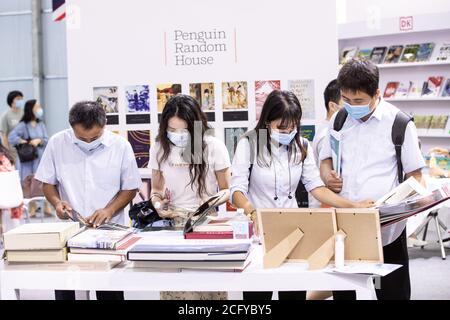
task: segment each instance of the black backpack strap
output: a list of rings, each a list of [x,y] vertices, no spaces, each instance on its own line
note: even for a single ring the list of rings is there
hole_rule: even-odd
[[[404,142],[406,130],[408,123],[413,119],[408,115],[400,110],[397,114],[393,124],[391,133],[392,137],[392,141],[394,145],[396,154],[397,165],[398,179],[399,183],[402,183],[404,180],[403,166],[401,160],[402,146]]]
[[[344,107],[337,113],[337,114],[334,121],[333,128],[336,131],[340,131],[342,128],[347,118],[348,114]]]

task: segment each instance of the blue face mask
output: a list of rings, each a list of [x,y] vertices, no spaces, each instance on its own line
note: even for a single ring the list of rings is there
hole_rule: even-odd
[[[44,110],[42,108],[40,109],[36,112],[35,113],[36,118],[41,119],[42,119],[44,114]]]
[[[189,132],[176,133],[174,132],[167,131],[167,137],[175,146],[180,147],[185,147],[188,143],[190,135]]]
[[[350,104],[345,102],[344,104],[344,108],[345,108],[347,112],[353,119],[358,120],[366,116],[371,113],[370,106],[371,105],[359,105],[355,106],[351,105]]]
[[[86,142],[79,139],[74,135],[74,143],[83,151],[87,153],[91,152],[99,148],[103,141],[103,136],[89,143]]]
[[[16,100],[15,103],[16,108],[19,109],[23,109],[25,105],[25,100],[23,99],[19,99],[21,100]]]
[[[287,134],[288,133],[281,133],[277,131],[273,130],[271,132],[271,136],[274,140],[283,145],[289,145],[294,138],[297,133],[297,129],[294,129],[291,133]]]

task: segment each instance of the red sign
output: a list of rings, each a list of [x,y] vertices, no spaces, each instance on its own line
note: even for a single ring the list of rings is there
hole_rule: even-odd
[[[409,16],[407,17],[400,17],[399,25],[400,31],[409,31],[413,30],[413,16]]]

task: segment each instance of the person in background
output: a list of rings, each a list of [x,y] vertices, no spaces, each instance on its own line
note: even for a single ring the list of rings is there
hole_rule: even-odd
[[[11,91],[7,97],[7,102],[9,109],[1,116],[0,121],[0,130],[2,134],[1,141],[4,147],[9,148],[8,137],[11,131],[18,125],[21,120],[23,116],[24,111],[25,103],[22,92],[18,91]],[[11,154],[15,155],[14,149]]]
[[[48,141],[48,136],[45,124],[42,121],[44,112],[39,103],[35,100],[30,100],[25,103],[24,113],[20,122],[10,133],[8,137],[8,142],[11,147],[15,148],[21,144],[30,144],[37,149],[37,157],[35,160],[26,162],[20,162],[20,170],[21,181],[24,182],[27,177],[35,174],[41,160],[44,151]],[[35,216],[37,206],[35,202],[31,202],[29,206],[29,211],[30,217]],[[48,202],[45,202],[45,206],[44,210],[45,214],[50,215],[52,214]]]
[[[125,224],[124,209],[134,198],[141,184],[141,179],[133,151],[129,142],[122,137],[105,129],[106,121],[106,114],[100,103],[92,101],[85,101],[74,104],[69,113],[69,121],[71,128],[55,134],[49,141],[36,174],[36,179],[44,184],[43,190],[46,198],[56,209],[57,217],[67,221],[74,210],[83,216],[95,227],[107,222]],[[97,300],[124,300],[123,292],[97,291]],[[55,291],[56,300],[75,300],[75,291]]]
[[[327,111],[326,119],[322,120],[316,127],[316,133],[313,140],[312,146],[316,163],[319,168],[320,162],[318,159],[321,150],[323,146],[323,142],[328,130],[329,122],[331,118],[335,113],[341,109],[342,102],[339,87],[337,83],[337,79],[334,79],[328,84],[323,93],[326,111]],[[318,208],[321,206],[320,202],[310,195],[309,196],[309,208]]]
[[[14,165],[15,161],[13,154],[7,148],[2,145],[0,140],[0,172],[8,172],[16,170]],[[13,227],[19,226],[23,211],[23,206],[21,206],[16,208],[12,208],[8,210],[4,210],[0,209],[0,239],[2,239],[2,234],[6,231],[3,224],[3,214],[9,211]]]
[[[223,142],[211,135],[210,128],[207,122],[206,117],[197,101],[189,95],[178,94],[168,100],[163,110],[158,134],[155,145],[150,152],[150,167],[152,171],[152,193],[150,199],[160,217],[172,219],[175,227],[181,227],[185,225],[188,217],[185,212],[195,210],[210,197],[215,195],[220,191],[227,194],[221,202],[225,202],[229,199],[228,192],[230,180],[230,169],[231,165],[227,148]],[[227,296],[226,292],[161,292],[161,300],[181,299],[185,300],[192,299],[225,300]],[[182,208],[183,212],[177,211],[176,208]]]
[[[430,177],[446,178],[450,178],[449,171],[438,167],[436,166],[430,166],[429,173]],[[432,148],[429,152],[430,155],[434,154],[436,156],[443,156],[449,158],[450,158],[450,149],[448,149],[440,147],[434,147],[436,148]]]
[[[320,168],[322,179],[329,188],[344,197],[356,201],[367,198],[379,199],[399,184],[399,175],[405,173],[406,179],[413,176],[417,181],[422,182],[422,168],[426,166],[419,145],[416,127],[412,121],[407,124],[402,147],[401,160],[403,170],[399,174],[395,147],[392,141],[392,128],[397,115],[401,110],[382,99],[379,87],[379,72],[377,66],[371,62],[354,59],[346,63],[341,69],[338,76],[338,82],[347,116],[340,132],[345,132],[341,138],[341,172],[339,176],[333,169],[330,141],[330,131],[333,130],[335,120],[338,114],[344,114],[343,109],[331,118],[328,132],[319,156],[321,163]],[[411,293],[409,270],[409,261],[405,226],[407,221],[403,221],[381,229],[382,237],[384,263],[402,264],[402,267],[381,279],[380,288],[375,291],[379,300],[409,300]],[[355,291],[333,292],[334,299],[356,299]]]
[[[240,139],[234,155],[232,168],[231,199],[236,208],[243,208],[246,215],[257,225],[256,208],[299,208],[294,192],[301,181],[304,185],[306,190],[321,202],[334,207],[343,207],[347,208],[356,207],[365,208],[373,205],[373,201],[369,200],[355,202],[344,199],[325,187],[314,159],[313,152],[307,140],[301,137],[299,130],[302,114],[301,105],[295,94],[289,91],[274,90],[268,96],[262,108],[260,119],[254,129],[248,132]],[[306,291],[290,291],[288,292],[279,292],[279,300],[306,300]],[[270,300],[273,292],[244,292],[244,300]]]

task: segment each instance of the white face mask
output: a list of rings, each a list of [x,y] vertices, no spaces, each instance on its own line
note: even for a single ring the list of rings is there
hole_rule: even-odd
[[[99,148],[103,141],[103,135],[97,139],[89,143],[86,142],[79,139],[74,135],[74,142],[82,151],[87,152],[85,153],[91,152]]]
[[[188,143],[190,135],[188,131],[186,131],[179,133],[167,131],[167,137],[175,146],[180,147],[185,147]]]

